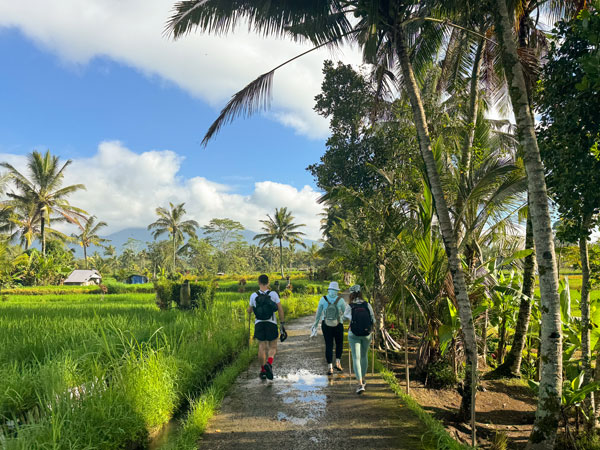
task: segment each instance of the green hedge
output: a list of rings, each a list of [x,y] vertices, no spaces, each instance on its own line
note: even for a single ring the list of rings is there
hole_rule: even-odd
[[[174,302],[180,308],[180,291],[183,283],[175,282],[167,279],[163,279],[154,283],[154,289],[157,294],[157,305],[162,309],[169,309]],[[213,303],[215,294],[215,285],[210,282],[190,282],[190,297],[192,309],[199,308],[206,309]]]
[[[7,289],[1,289],[0,294],[7,295],[52,295],[97,294],[101,294],[101,288],[97,285],[82,286],[70,285],[62,285],[54,286],[50,285],[48,286],[26,286]],[[151,283],[141,284],[129,284],[112,281],[108,281],[104,284],[107,288],[107,294],[114,294],[141,293],[150,293],[154,292],[154,288]]]
[[[154,292],[154,287],[152,283],[138,284],[129,284],[118,282],[108,281],[104,284],[107,288],[109,294],[114,294],[137,293],[150,293]]]
[[[308,280],[296,280],[292,279],[291,282],[293,292],[300,294],[326,294],[328,283],[321,283]],[[254,292],[258,290],[258,282],[255,280],[251,281],[247,281],[242,290],[239,281],[217,281],[218,287],[220,292]],[[279,282],[279,291],[281,292],[286,288],[287,280],[275,279],[270,279],[270,285],[272,289],[276,289],[276,283]]]
[[[100,293],[100,289],[97,285],[85,286],[79,286],[61,285],[59,286],[26,286],[0,290],[0,294],[7,295],[51,295],[74,294],[95,294]]]

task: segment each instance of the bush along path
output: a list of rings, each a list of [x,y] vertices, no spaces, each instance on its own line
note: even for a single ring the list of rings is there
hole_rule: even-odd
[[[209,421],[204,435],[198,443],[200,449],[290,448],[299,449],[330,448],[361,449],[367,448],[390,449],[407,449],[436,448],[423,438],[426,428],[422,421],[399,400],[379,375],[367,375],[367,391],[360,396],[355,393],[356,383],[353,377],[349,378],[347,349],[343,356],[344,372],[330,377],[325,374],[326,370],[322,335],[309,339],[309,329],[314,317],[305,317],[290,324],[287,328],[289,336],[287,341],[280,345],[273,367],[275,376],[273,381],[265,381],[258,379],[259,365],[256,359],[237,379],[222,404],[220,412]]]

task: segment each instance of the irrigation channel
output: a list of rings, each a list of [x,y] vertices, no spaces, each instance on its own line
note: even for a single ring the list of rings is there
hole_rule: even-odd
[[[222,404],[220,413],[212,418],[202,439],[197,445],[202,449],[254,449],[275,448],[298,449],[331,448],[362,449],[367,448],[390,449],[416,449],[423,448],[422,436],[425,428],[418,418],[390,391],[386,383],[377,375],[368,374],[366,392],[360,396],[355,393],[356,380],[349,375],[347,347],[342,358],[345,371],[328,378],[326,374],[323,339],[321,334],[313,338],[309,337],[313,316],[293,321],[287,328],[289,339],[281,344],[273,366],[275,377],[273,381],[263,381],[258,378],[259,366],[257,359],[239,376]],[[160,442],[166,442],[173,430],[167,429],[165,435],[157,436],[152,448],[160,448]]]

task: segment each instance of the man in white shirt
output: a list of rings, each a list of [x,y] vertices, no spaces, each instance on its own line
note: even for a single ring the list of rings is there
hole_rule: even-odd
[[[274,291],[269,291],[269,280],[267,275],[263,274],[258,277],[259,291],[251,295],[248,309],[248,313],[254,313],[256,318],[254,338],[259,341],[258,357],[261,364],[260,378],[272,380],[273,376],[272,364],[277,350],[277,340],[279,333],[275,316],[275,311],[278,312],[282,335],[286,335],[284,325],[284,312],[278,294]]]

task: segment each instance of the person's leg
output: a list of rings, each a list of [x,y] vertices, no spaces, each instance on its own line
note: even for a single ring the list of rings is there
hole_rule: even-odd
[[[366,379],[366,375],[368,368],[368,353],[370,345],[371,337],[370,335],[366,336],[360,338],[361,341],[360,346],[361,370],[362,370],[361,374],[361,378],[364,385]]]
[[[261,365],[262,368],[266,362],[269,345],[269,341],[259,341],[259,346],[258,353],[259,361]]]
[[[273,378],[272,364],[277,348],[277,344],[278,330],[277,325],[271,322],[262,322],[261,325],[261,343],[263,346],[263,355],[261,355],[261,362],[263,365],[261,370],[263,371],[267,379],[272,380]]]
[[[325,355],[327,363],[331,368],[333,356],[333,340],[334,340],[332,327],[329,327],[322,322],[322,330],[325,342],[326,349],[325,350]]]
[[[276,339],[269,342],[268,343],[268,350],[267,361],[271,364],[273,364],[273,361],[277,351],[277,339]]]
[[[340,323],[335,327],[334,332],[335,344],[336,348],[335,351],[336,359],[335,366],[341,371],[341,357],[343,353],[343,347],[344,329],[343,324]]]
[[[360,353],[360,341],[358,337],[349,334],[348,339],[349,346],[352,356],[352,360],[354,368],[355,376],[358,382],[362,385],[362,375]]]

